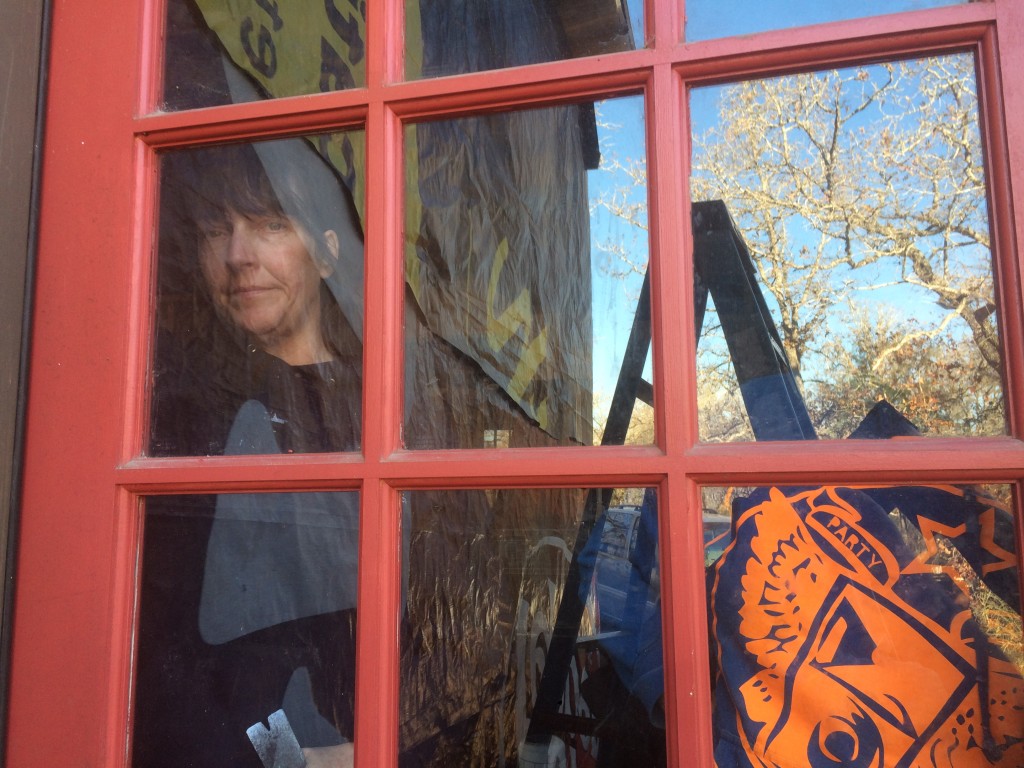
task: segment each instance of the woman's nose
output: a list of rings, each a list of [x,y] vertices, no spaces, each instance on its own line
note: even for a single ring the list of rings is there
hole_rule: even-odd
[[[225,260],[228,265],[234,268],[242,268],[255,263],[256,256],[252,237],[247,228],[236,224],[232,229],[226,245]]]

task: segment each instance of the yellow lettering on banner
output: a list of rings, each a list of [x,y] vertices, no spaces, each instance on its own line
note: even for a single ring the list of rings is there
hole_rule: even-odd
[[[492,351],[498,352],[506,345],[513,335],[519,335],[525,339],[534,326],[530,291],[525,287],[500,315],[496,315],[494,306],[499,280],[508,259],[509,249],[507,239],[502,239],[495,251],[492,262],[488,289],[487,312],[487,338]],[[524,402],[523,396],[531,382],[535,379],[540,367],[548,355],[547,329],[542,329],[533,339],[525,343],[507,387],[508,394],[526,407],[539,422],[542,428],[546,427],[547,415],[546,401],[536,404]]]
[[[215,33],[235,64],[253,76],[272,97],[295,96],[362,85],[365,81],[365,3],[361,0],[321,0],[311,3],[282,3],[278,0],[195,0],[206,22]]]
[[[527,388],[536,376],[541,365],[548,355],[547,338],[547,329],[543,329],[521,354],[514,374],[508,385],[507,390],[511,396],[519,402],[523,402],[523,396]],[[541,427],[547,429],[547,418],[546,399],[535,406],[534,415]]]
[[[513,335],[521,329],[532,325],[532,311],[529,291],[524,288],[512,303],[501,313],[500,317],[495,316],[494,307],[499,279],[507,261],[509,250],[507,239],[503,239],[496,249],[492,262],[488,292],[487,311],[487,327],[488,341],[493,351],[500,351]]]
[[[271,97],[285,97],[357,87],[364,82],[365,58],[365,3],[360,0],[321,0],[301,6],[276,0],[196,0],[210,29],[215,32],[234,63],[254,78]],[[361,222],[364,218],[364,197],[365,137],[361,131],[343,131],[308,138],[321,155],[336,169],[352,193]]]

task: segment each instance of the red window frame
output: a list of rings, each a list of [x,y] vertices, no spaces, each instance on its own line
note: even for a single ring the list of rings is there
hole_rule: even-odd
[[[646,0],[649,48],[633,52],[434,80],[402,82],[402,0],[376,0],[368,4],[367,86],[356,90],[174,113],[158,113],[162,3],[94,0],[54,5],[41,218],[6,759],[11,766],[128,765],[133,633],[142,517],[140,499],[149,494],[282,489],[359,489],[362,502],[358,675],[357,710],[358,766],[397,765],[400,567],[399,493],[406,489],[553,486],[657,486],[660,500],[669,764],[712,766],[711,718],[700,514],[701,484],[909,482],[1003,482],[1024,490],[1024,299],[1022,291],[1024,212],[1024,92],[1005,85],[1024,70],[1024,3],[998,0],[682,45],[682,8],[675,0]],[[975,52],[979,68],[1006,372],[1010,437],[855,445],[831,442],[703,445],[697,443],[693,313],[675,286],[691,284],[688,229],[686,88],[700,84],[903,56],[966,50]],[[402,449],[402,127],[408,121],[639,91],[646,96],[658,441],[655,446],[410,452]],[[224,139],[310,132],[364,126],[367,140],[365,378],[363,454],[358,456],[138,459],[143,444],[155,229],[156,150]]]

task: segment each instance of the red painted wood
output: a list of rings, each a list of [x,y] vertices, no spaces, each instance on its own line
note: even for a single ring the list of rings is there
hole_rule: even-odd
[[[135,142],[131,120],[138,92],[138,5],[99,0],[93,3],[54,3],[40,233],[19,552],[6,764],[11,766],[118,765],[123,762],[130,605],[123,597],[132,573],[134,513],[129,496],[118,490],[113,470],[122,460],[129,307],[136,257],[134,231]]]
[[[990,111],[993,165],[1003,164],[1000,177],[1006,179],[1006,186],[996,186],[996,192],[1006,196],[996,198],[997,212],[1002,216],[995,224],[1001,239],[1004,270],[1011,274],[1002,290],[1006,302],[1012,304],[1016,311],[1010,322],[1016,321],[1011,333],[1004,332],[1004,355],[1007,361],[1010,421],[1014,436],[1024,437],[1024,340],[1024,320],[1020,319],[1024,311],[1024,254],[1021,247],[1024,242],[1024,96],[1017,81],[1024,65],[1024,4],[1011,0],[1001,0],[996,7],[998,26],[993,36],[998,43],[998,62],[992,60],[986,71],[991,73],[986,83],[989,92],[996,91],[990,101],[999,111]],[[1024,527],[1018,517],[1017,536],[1017,552],[1024,552]],[[1024,479],[1016,483],[1016,500],[1019,508],[1024,502]],[[994,78],[997,63],[1000,79]],[[1005,135],[1005,146],[999,143]],[[1001,117],[1006,121],[1001,125],[998,121]]]
[[[983,52],[983,93],[988,96],[986,116],[991,127],[989,134],[990,174],[993,178],[993,229],[1003,262],[1001,294],[1013,314],[1008,313],[1002,330],[1005,340],[1009,389],[1012,394],[1009,411],[1013,434],[1024,437],[1024,358],[1020,355],[1024,345],[1024,288],[1020,277],[1024,272],[1024,255],[1020,247],[1024,240],[1024,157],[1024,95],[1016,82],[1024,64],[1024,6],[1003,0],[998,6],[998,27]]]

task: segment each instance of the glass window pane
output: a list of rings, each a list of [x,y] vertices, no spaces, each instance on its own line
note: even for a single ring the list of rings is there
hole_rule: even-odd
[[[688,41],[693,41],[747,34],[898,12],[933,8],[969,2],[974,0],[859,0],[855,2],[840,0],[728,0],[685,0],[686,12],[685,34]]]
[[[366,2],[347,0],[168,0],[164,81],[164,110],[204,107],[264,99],[309,94],[363,86],[365,81]]]
[[[412,522],[408,563],[407,632],[401,646],[401,766],[517,765],[522,766],[665,765],[662,651],[656,500],[651,489],[557,490],[418,492],[405,495]]]
[[[134,716],[133,765],[137,767],[303,765],[283,760],[301,748],[316,749],[319,757],[340,756],[351,749],[354,706],[356,583],[359,499],[356,492],[157,497],[147,500],[144,528]],[[260,761],[268,740],[276,746],[280,762]]]
[[[406,33],[406,78],[411,79],[459,74],[638,49],[644,46],[643,0],[405,0]]]
[[[352,144],[361,145],[360,134],[349,133],[169,152],[162,157],[161,213],[158,262],[157,335],[155,352],[150,456],[352,451],[360,447],[363,248],[355,171],[334,159],[351,156]]]
[[[1011,767],[1024,764],[1024,690],[1020,592],[1014,530],[1016,514],[1009,486],[928,486],[707,489],[704,507],[731,515],[731,539],[708,573],[714,678],[715,759],[719,768],[759,766],[924,765]]]
[[[647,443],[654,441],[649,352],[650,324],[646,290],[647,246],[646,173],[642,98],[630,98],[412,125],[406,131],[406,277],[408,283],[406,321],[406,412],[404,438],[409,448],[440,448]]]
[[[1005,433],[1005,416],[985,172],[973,57],[960,54],[694,89],[690,97],[693,136],[692,211],[698,316],[698,389],[701,439],[708,441],[774,439],[881,437],[909,434],[983,436]]]

